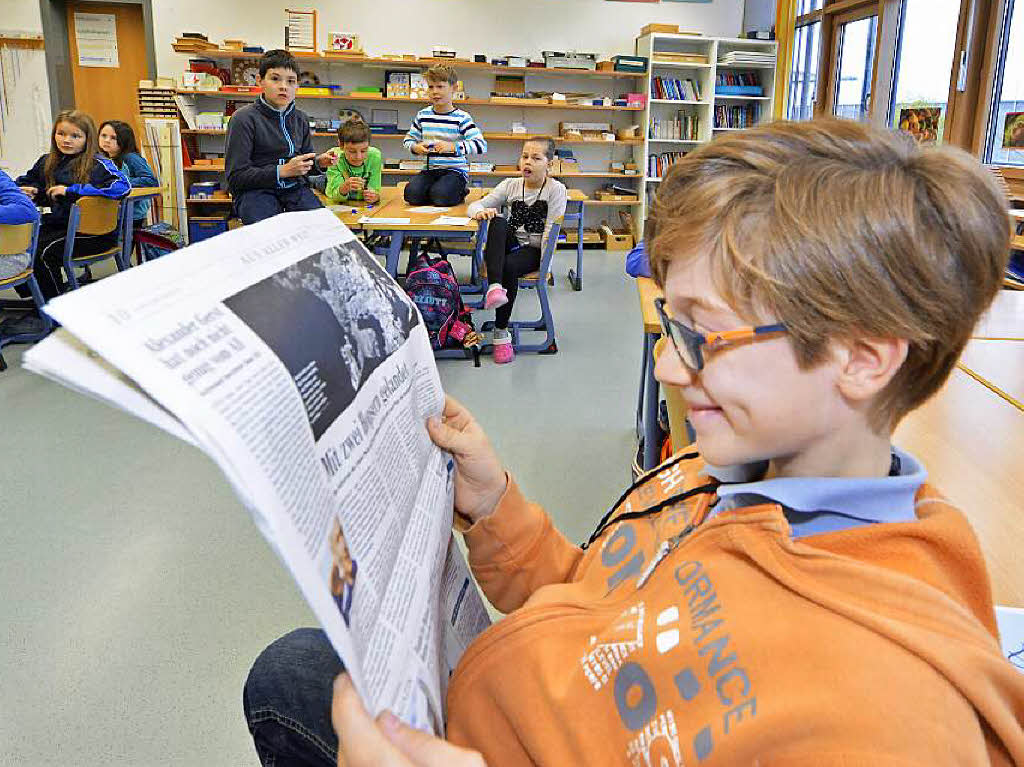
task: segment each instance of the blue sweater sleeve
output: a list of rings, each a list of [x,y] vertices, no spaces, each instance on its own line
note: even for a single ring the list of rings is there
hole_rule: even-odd
[[[67,193],[79,196],[101,196],[113,199],[119,199],[124,197],[131,191],[131,186],[126,176],[108,158],[95,156],[95,164],[89,182],[82,184],[72,184],[67,186]]]
[[[5,172],[0,171],[0,224],[22,224],[34,222],[40,217],[38,211],[33,203],[18,187]]]
[[[141,154],[135,152],[124,155],[124,165],[127,169],[127,176],[133,188],[142,187],[155,187],[159,186],[159,182],[146,160]]]

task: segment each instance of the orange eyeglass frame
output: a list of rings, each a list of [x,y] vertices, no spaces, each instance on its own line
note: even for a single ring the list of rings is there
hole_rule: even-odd
[[[704,366],[702,347],[716,345],[720,346],[740,341],[749,340],[761,335],[788,331],[783,323],[759,326],[747,326],[731,330],[701,333],[668,316],[665,310],[665,298],[657,298],[654,303],[664,334],[671,340],[682,363],[688,368],[694,371],[700,371]],[[683,337],[677,339],[677,334]]]

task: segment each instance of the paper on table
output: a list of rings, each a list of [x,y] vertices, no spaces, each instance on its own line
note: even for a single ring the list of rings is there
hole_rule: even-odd
[[[417,207],[407,208],[407,212],[418,213],[441,213],[450,210],[450,207],[430,206],[419,206]]]
[[[363,216],[358,221],[362,224],[371,223],[389,225],[387,224],[393,225],[410,224],[411,219],[407,217],[403,218],[385,218],[379,217]]]
[[[441,216],[430,223],[438,225],[467,226],[472,219],[468,217],[450,216]]]

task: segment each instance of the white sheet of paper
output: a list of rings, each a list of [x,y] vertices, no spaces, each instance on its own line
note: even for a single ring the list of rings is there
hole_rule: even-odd
[[[371,223],[388,225],[389,224],[394,225],[409,224],[411,220],[410,218],[376,218],[368,216],[364,216],[359,219],[359,223],[364,224]]]
[[[441,216],[430,223],[437,225],[467,226],[472,219],[468,217],[448,216]]]
[[[451,209],[449,207],[429,206],[418,206],[416,207],[408,208],[407,211],[413,213],[441,213],[446,212]]]

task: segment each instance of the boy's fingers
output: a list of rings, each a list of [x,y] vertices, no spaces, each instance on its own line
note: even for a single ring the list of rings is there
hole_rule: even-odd
[[[331,715],[333,725],[339,740],[340,763],[350,767],[370,767],[376,765],[399,765],[404,763],[401,755],[382,734],[363,706],[347,673],[342,673],[335,679]]]
[[[388,740],[417,767],[475,767],[484,765],[482,758],[478,755],[452,745],[443,740],[408,726],[399,720],[391,712],[385,711],[378,718],[379,727]]]

